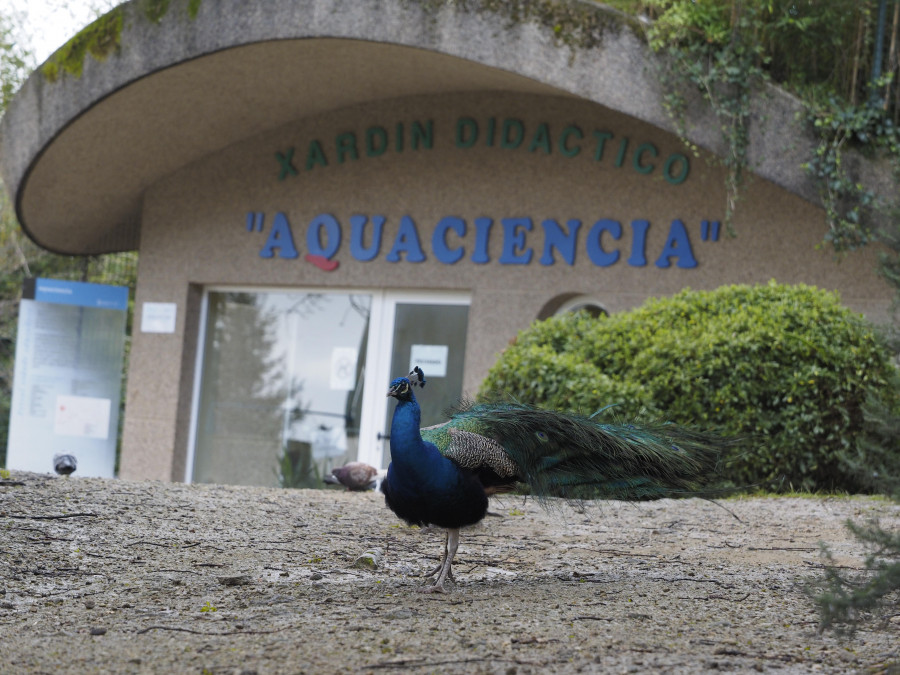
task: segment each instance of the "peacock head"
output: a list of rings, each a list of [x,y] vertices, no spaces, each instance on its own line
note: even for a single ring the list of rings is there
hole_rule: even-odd
[[[416,365],[407,377],[401,377],[393,380],[387,393],[387,396],[392,396],[398,399],[398,401],[409,401],[415,399],[412,390],[415,386],[424,387],[426,383],[423,371]]]

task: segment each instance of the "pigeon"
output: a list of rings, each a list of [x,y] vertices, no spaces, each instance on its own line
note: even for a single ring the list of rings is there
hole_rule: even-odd
[[[335,468],[323,478],[323,482],[330,484],[342,484],[350,491],[363,491],[376,489],[386,474],[385,470],[380,471],[374,467],[362,462],[350,462],[341,467]]]
[[[57,474],[67,476],[75,472],[77,467],[77,461],[75,456],[71,454],[56,454],[53,459],[54,469]]]

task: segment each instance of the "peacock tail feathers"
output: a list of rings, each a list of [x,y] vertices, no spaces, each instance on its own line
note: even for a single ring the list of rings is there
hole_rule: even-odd
[[[422,430],[423,439],[432,443],[445,455],[464,467],[474,468],[487,466],[501,478],[509,477],[527,484],[537,497],[593,498],[639,500],[702,494],[702,489],[715,475],[726,440],[714,435],[693,430],[667,422],[630,422],[600,423],[596,418],[542,409],[521,402],[467,404],[456,410],[447,423]]]

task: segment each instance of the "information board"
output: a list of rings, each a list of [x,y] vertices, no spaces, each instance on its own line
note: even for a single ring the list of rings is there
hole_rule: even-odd
[[[25,284],[19,312],[6,468],[46,473],[53,471],[53,457],[57,454],[72,454],[77,460],[76,476],[114,476],[128,303],[128,288],[46,279],[34,279]]]

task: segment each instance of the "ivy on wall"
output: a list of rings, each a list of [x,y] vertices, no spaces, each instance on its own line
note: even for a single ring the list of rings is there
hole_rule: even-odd
[[[46,79],[50,82],[56,82],[64,72],[77,78],[82,74],[85,58],[89,54],[98,61],[103,61],[121,48],[121,36],[124,25],[124,7],[120,4],[80,31],[53,54],[49,58],[40,69]],[[171,0],[141,0],[139,7],[145,19],[153,24],[159,24],[170,9]],[[192,20],[197,16],[202,0],[187,0],[186,7],[187,16]]]
[[[882,156],[892,163],[895,175],[900,164],[900,139],[893,121],[879,107],[871,105],[854,105],[832,97],[825,106],[807,101],[805,110],[808,122],[813,126],[819,139],[814,155],[805,165],[806,170],[817,180],[825,209],[829,229],[825,238],[838,251],[851,251],[875,241],[887,242],[888,229],[878,228],[878,223],[884,224],[885,218],[878,215],[888,215],[894,207],[853,177],[846,164],[844,152],[849,147],[860,149],[872,158]]]
[[[117,7],[83,29],[52,55],[40,69],[44,76],[50,82],[56,82],[64,72],[76,77],[81,77],[85,58],[89,54],[97,60],[103,60],[120,47],[123,24],[123,11],[121,7]]]
[[[852,250],[876,240],[891,245],[896,228],[890,197],[863,186],[847,165],[844,152],[852,147],[870,158],[882,157],[900,168],[897,131],[900,111],[900,0],[832,0],[816,3],[799,3],[794,0],[609,0],[602,3],[580,3],[549,0],[407,0],[433,14],[448,8],[465,11],[490,12],[505,18],[510,26],[528,22],[550,29],[559,45],[571,47],[573,54],[601,45],[605,31],[627,27],[643,37],[661,58],[657,68],[665,93],[664,102],[682,139],[687,139],[685,115],[691,92],[698,92],[717,119],[726,151],[721,158],[726,176],[725,220],[730,233],[734,233],[733,221],[747,177],[751,100],[764,94],[764,85],[771,81],[800,97],[805,117],[819,140],[816,150],[803,167],[819,185],[828,228],[824,239],[838,251]],[[889,276],[892,266],[900,282],[900,252],[893,263],[886,258],[881,271]]]
[[[761,95],[765,82],[773,82],[800,96],[805,117],[818,139],[817,148],[803,167],[819,186],[828,228],[825,238],[839,252],[853,250],[876,240],[891,246],[899,229],[892,195],[879,194],[862,184],[846,160],[846,151],[852,147],[871,160],[883,159],[891,163],[897,176],[900,159],[897,124],[900,113],[900,39],[900,0],[832,0],[826,3],[799,3],[789,0],[610,0],[618,8],[647,18],[646,38],[651,48],[664,55],[663,82],[667,90],[666,103],[683,138],[686,91],[698,90],[716,116],[727,150],[722,160],[726,170],[726,218],[730,226],[742,190],[747,163],[751,95]],[[900,274],[900,256],[886,256],[881,272],[888,274],[893,267]]]
[[[745,182],[752,95],[760,91],[765,75],[763,68],[764,60],[761,46],[751,39],[755,13],[743,10],[732,17],[729,31],[722,21],[714,21],[716,8],[702,5],[678,6],[677,11],[665,14],[648,28],[647,34],[650,46],[667,57],[661,65],[661,81],[666,91],[664,102],[682,138],[686,137],[684,117],[686,106],[685,90],[690,87],[698,91],[717,119],[726,150],[722,160],[726,173],[726,197],[725,220],[729,232],[734,235],[733,218]],[[699,22],[705,29],[706,39],[698,40],[689,28]]]

